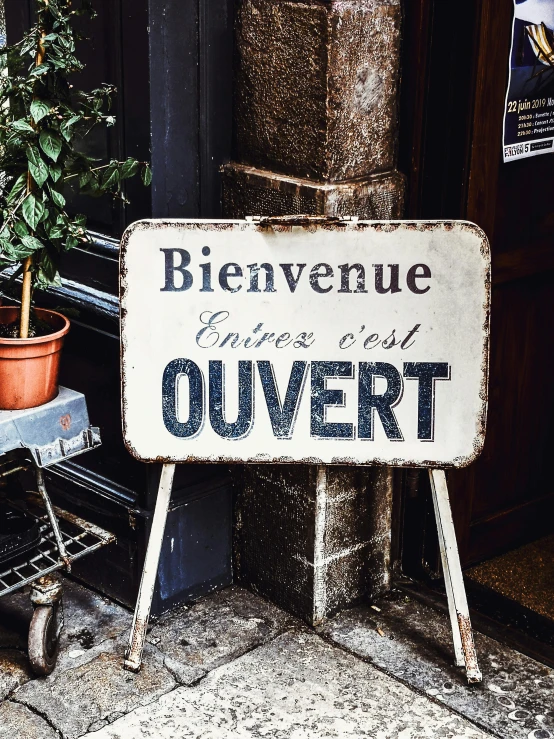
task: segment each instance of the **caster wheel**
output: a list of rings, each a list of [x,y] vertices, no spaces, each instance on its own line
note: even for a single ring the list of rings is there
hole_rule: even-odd
[[[34,611],[29,631],[28,647],[29,659],[33,672],[37,675],[43,676],[48,675],[52,672],[56,664],[58,653],[59,644],[58,607],[48,606],[37,606]]]

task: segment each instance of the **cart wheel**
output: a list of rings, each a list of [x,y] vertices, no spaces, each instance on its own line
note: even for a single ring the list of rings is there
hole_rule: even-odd
[[[59,607],[47,606],[37,606],[34,611],[29,630],[28,650],[31,667],[34,673],[41,676],[48,675],[52,672],[56,664],[59,645],[59,634],[57,612]]]

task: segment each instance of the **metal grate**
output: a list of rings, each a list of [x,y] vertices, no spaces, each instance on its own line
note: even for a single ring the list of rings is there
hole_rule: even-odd
[[[40,522],[40,541],[31,551],[13,559],[0,573],[0,597],[8,594],[31,583],[39,578],[65,566],[60,558],[53,531],[45,511],[40,505],[37,497],[30,495],[25,501],[25,506],[19,501],[9,500],[10,504],[30,515]],[[114,535],[74,515],[54,506],[54,510],[65,545],[71,562],[72,562],[116,540]]]

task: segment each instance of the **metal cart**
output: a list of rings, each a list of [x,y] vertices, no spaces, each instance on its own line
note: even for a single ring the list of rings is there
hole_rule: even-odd
[[[3,555],[0,544],[0,598],[31,584],[31,600],[34,610],[29,632],[29,658],[33,671],[40,675],[50,674],[56,663],[60,635],[63,625],[62,584],[57,572],[63,569],[70,571],[72,562],[114,541],[115,537],[110,533],[52,505],[45,486],[44,468],[99,446],[101,442],[98,429],[89,425],[85,396],[66,388],[61,388],[56,400],[35,408],[17,411],[0,411],[0,484],[5,483],[8,476],[34,468],[37,490],[15,495],[0,489],[0,516],[10,516],[9,532],[12,549]]]

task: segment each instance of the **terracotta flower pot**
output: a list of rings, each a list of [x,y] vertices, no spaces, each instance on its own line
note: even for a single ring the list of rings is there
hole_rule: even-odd
[[[23,339],[12,339],[0,338],[0,410],[15,410],[35,407],[48,402],[58,395],[58,378],[60,355],[64,339],[70,328],[70,322],[65,316],[53,311],[41,309],[34,309],[38,318],[51,326],[53,333],[35,338]],[[0,324],[7,324],[19,319],[19,307],[0,307]]]

